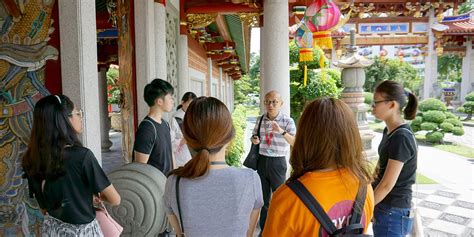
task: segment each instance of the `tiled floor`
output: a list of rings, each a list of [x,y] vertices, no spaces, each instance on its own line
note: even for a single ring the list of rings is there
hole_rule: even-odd
[[[109,152],[102,152],[102,166],[105,172],[108,173],[124,164],[124,159],[123,161],[121,152],[122,142],[122,138],[121,133],[111,131],[109,134],[111,140],[113,144]]]
[[[422,224],[424,228],[424,236],[445,236],[449,237],[454,236],[474,236],[474,202],[471,190],[466,190],[466,193],[460,193],[450,190],[448,190],[440,185],[419,185],[415,193],[418,211],[422,219]]]

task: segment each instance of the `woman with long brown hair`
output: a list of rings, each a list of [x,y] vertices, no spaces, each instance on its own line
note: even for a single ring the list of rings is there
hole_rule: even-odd
[[[195,153],[192,159],[183,166],[170,172],[165,189],[165,204],[167,208],[168,217],[177,235],[196,236],[253,236],[260,209],[263,204],[260,181],[256,172],[249,169],[241,169],[228,166],[225,161],[225,154],[226,148],[234,138],[235,132],[230,113],[224,104],[216,98],[210,97],[199,97],[192,102],[187,110],[183,122],[183,129],[184,137],[188,145]]]
[[[337,99],[329,98],[319,98],[307,105],[298,124],[294,147],[291,154],[290,163],[293,169],[291,176],[286,185],[281,186],[274,194],[270,206],[266,224],[262,236],[317,236],[321,234],[327,236],[319,222],[292,189],[287,185],[293,181],[299,181],[309,192],[320,205],[338,229],[347,225],[351,215],[357,193],[361,188],[366,188],[366,196],[362,201],[363,205],[361,221],[365,232],[372,217],[373,207],[373,191],[370,185],[371,177],[366,159],[363,154],[363,148],[357,125],[352,111],[345,103]]]

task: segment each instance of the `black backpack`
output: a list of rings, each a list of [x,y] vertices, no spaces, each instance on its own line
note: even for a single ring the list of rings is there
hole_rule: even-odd
[[[351,236],[355,237],[372,236],[370,235],[363,234],[364,226],[360,223],[363,211],[366,196],[367,186],[363,185],[360,186],[353,207],[352,211],[352,215],[349,221],[348,225],[338,229],[336,227],[319,203],[299,180],[293,180],[286,184],[302,201],[320,223],[321,227],[327,232],[329,236]]]

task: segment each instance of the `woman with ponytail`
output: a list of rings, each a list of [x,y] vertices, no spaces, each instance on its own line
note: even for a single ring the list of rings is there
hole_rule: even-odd
[[[383,138],[378,148],[379,158],[375,175],[376,177],[373,183],[375,200],[374,221],[373,227],[375,236],[404,236],[411,232],[413,224],[413,219],[410,214],[412,197],[412,186],[415,182],[417,165],[417,143],[409,124],[403,119],[412,120],[416,117],[418,102],[416,96],[412,93],[404,90],[402,86],[396,82],[387,80],[378,85],[375,90],[372,106],[374,116],[379,119],[385,122],[386,126],[383,132]]]
[[[113,205],[118,205],[120,201],[120,196],[103,171],[92,152],[81,144],[77,136],[82,130],[82,111],[78,110],[66,95],[50,95],[43,98],[36,103],[33,114],[33,124],[28,149],[22,160],[22,167],[28,182],[30,196],[36,199],[45,216],[42,228],[42,236],[89,236],[94,237],[103,236],[96,218],[96,212],[93,206],[93,196],[97,196]]]
[[[194,151],[192,159],[183,166],[170,172],[165,189],[165,201],[168,217],[177,235],[190,237],[199,236],[253,236],[260,209],[263,204],[260,179],[255,171],[248,169],[241,169],[228,166],[225,161],[225,150],[234,137],[235,133],[230,113],[224,104],[216,98],[210,97],[199,97],[191,103],[184,117],[183,124],[184,137],[190,149]]]

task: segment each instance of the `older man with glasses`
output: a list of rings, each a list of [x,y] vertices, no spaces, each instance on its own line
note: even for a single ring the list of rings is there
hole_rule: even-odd
[[[253,144],[260,144],[259,153],[259,158],[257,162],[257,171],[261,180],[264,204],[261,210],[260,221],[261,230],[263,230],[272,193],[281,185],[285,182],[286,178],[287,164],[286,159],[290,150],[290,145],[294,144],[296,129],[294,120],[290,117],[282,112],[281,109],[283,102],[280,95],[277,91],[270,91],[265,95],[264,102],[266,112],[262,116],[258,118],[253,133],[251,140]],[[260,131],[257,131],[260,119],[262,119]]]

